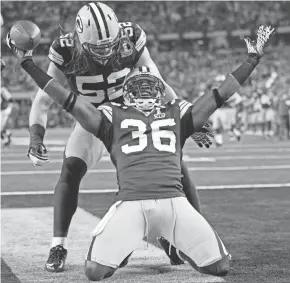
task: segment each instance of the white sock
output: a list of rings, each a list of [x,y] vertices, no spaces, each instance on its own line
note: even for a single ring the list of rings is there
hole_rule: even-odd
[[[53,237],[52,244],[51,246],[54,247],[58,245],[62,245],[65,248],[67,248],[67,237]]]

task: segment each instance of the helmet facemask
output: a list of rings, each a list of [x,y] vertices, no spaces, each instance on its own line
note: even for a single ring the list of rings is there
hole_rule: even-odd
[[[92,60],[104,66],[114,61],[116,57],[119,48],[120,38],[120,32],[117,37],[112,42],[108,43],[100,43],[99,45],[91,44],[86,42],[82,44],[82,48],[86,55]]]
[[[151,111],[155,107],[161,106],[161,99],[165,96],[164,92],[165,88],[163,82],[158,78],[153,75],[149,74],[139,74],[141,75],[136,75],[128,79],[125,83],[123,88],[124,94],[124,103],[128,106],[133,106],[141,111]]]

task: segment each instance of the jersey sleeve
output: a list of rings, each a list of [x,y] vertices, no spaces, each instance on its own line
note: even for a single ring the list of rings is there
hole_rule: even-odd
[[[120,27],[122,28],[124,32],[126,32],[130,40],[133,44],[135,48],[134,64],[135,63],[136,64],[141,56],[146,46],[147,40],[145,31],[137,24],[132,22],[122,22],[124,23],[120,23]]]
[[[113,109],[109,102],[101,105],[97,109],[101,111],[102,119],[102,121],[100,127],[97,137],[103,142],[106,147],[109,153],[110,152],[112,144],[113,138],[113,125],[112,121],[113,117]]]
[[[135,45],[135,47],[137,51],[141,55],[146,45],[147,40],[145,31],[137,24],[136,23],[132,23],[133,31],[133,36],[132,41]]]
[[[182,144],[183,146],[187,138],[191,136],[194,132],[193,122],[192,115],[192,110],[193,104],[184,100],[179,100],[178,103],[180,116],[181,134],[181,138]]]
[[[62,35],[54,40],[49,50],[49,54],[48,56],[50,60],[51,61],[55,64],[56,64],[59,69],[63,71],[64,71],[65,67],[66,64],[71,61],[72,57],[74,44],[73,35],[71,34],[65,34],[67,35]]]

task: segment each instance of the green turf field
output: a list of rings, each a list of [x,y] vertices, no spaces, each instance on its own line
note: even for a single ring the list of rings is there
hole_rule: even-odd
[[[259,283],[290,282],[289,260],[290,256],[290,142],[280,142],[247,136],[240,144],[228,143],[222,148],[198,149],[191,140],[187,143],[184,154],[194,183],[198,186],[204,215],[217,231],[232,255],[232,263],[230,273],[224,278],[202,275],[192,270],[188,264],[177,267],[171,266],[163,251],[151,244],[141,243],[127,267],[117,271],[108,281],[113,283],[126,282],[223,282],[235,283],[240,282]],[[1,263],[2,283],[23,282],[87,282],[83,270],[83,264],[90,241],[90,233],[112,203],[116,187],[116,179],[113,166],[106,156],[96,167],[91,169],[82,183],[78,210],[73,220],[69,236],[69,249],[66,272],[59,274],[52,274],[44,271],[44,264],[47,258],[52,234],[52,194],[61,167],[62,151],[69,130],[48,130],[47,141],[51,162],[44,167],[35,168],[26,156],[27,131],[14,131],[14,144],[9,148],[2,149],[2,167],[1,171],[2,207],[2,258]]]

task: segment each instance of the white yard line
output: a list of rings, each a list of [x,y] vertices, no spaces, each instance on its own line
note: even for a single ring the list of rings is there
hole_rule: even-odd
[[[184,155],[183,160],[187,162],[214,162],[218,161],[237,160],[285,160],[289,159],[289,163],[290,161],[290,155],[264,155],[262,156],[258,155],[236,156],[217,156],[210,158],[212,157],[192,157],[188,155]],[[31,160],[25,160],[22,159],[18,160],[2,160],[1,163],[2,165],[21,164],[31,164]],[[50,159],[49,163],[62,163],[64,159]],[[109,156],[105,156],[99,161],[102,162],[109,162],[111,161]]]
[[[215,162],[216,160],[215,158],[205,157],[191,157],[187,155],[186,154],[183,158],[184,161],[191,162]],[[31,162],[30,160],[26,160],[20,159],[22,160],[2,160],[1,163],[2,165],[21,164],[31,164]],[[62,163],[63,161],[63,159],[51,159],[50,158],[49,163]],[[111,160],[109,156],[103,156],[100,162],[111,162]]]
[[[91,239],[91,232],[98,223],[100,219],[80,208],[78,208],[76,213],[73,218],[68,239],[69,250],[67,260],[66,272],[59,274],[52,274],[44,270],[44,264],[47,259],[52,233],[53,208],[21,208],[17,209],[2,209],[2,221],[1,225],[2,235],[2,246],[1,255],[7,264],[22,283],[47,283],[68,282],[73,283],[88,282],[84,274],[84,262]],[[171,267],[168,259],[164,252],[154,246],[149,244],[148,249],[146,244],[142,242],[139,247],[133,254],[127,267],[119,270],[108,280],[112,283],[138,282],[142,283],[149,282],[180,282],[181,277],[183,282],[187,283],[192,282],[225,282],[222,278],[210,276],[201,275],[194,271],[188,264],[178,267]],[[159,273],[158,266],[163,266],[172,270],[162,274]],[[10,283],[8,276],[6,279],[7,274],[2,274],[3,282]],[[148,271],[148,266],[156,266]],[[118,237],[118,231],[116,231],[116,237]],[[138,281],[135,280],[138,275]]]
[[[262,188],[260,189],[267,188],[282,188],[289,187],[290,189],[290,183],[279,183],[277,184],[253,184],[231,185],[226,185],[204,186],[197,186],[198,191],[199,190],[215,190],[234,189],[245,189]],[[2,191],[1,196],[16,196],[37,195],[51,195],[55,192],[51,190],[52,191],[23,191],[3,192]],[[81,194],[94,194],[111,193],[115,193],[119,190],[115,189],[97,189],[99,190],[91,189],[82,189],[78,192]]]
[[[238,171],[259,170],[271,170],[290,169],[290,164],[288,165],[268,165],[246,166],[235,166],[213,167],[188,167],[189,172],[190,171]],[[41,174],[45,175],[54,174],[59,174],[61,170],[31,170],[29,171],[9,171],[1,172],[1,176],[25,175],[37,175]],[[117,171],[114,169],[93,169],[87,172],[91,174],[112,173]]]

